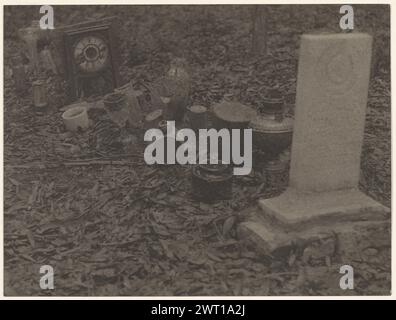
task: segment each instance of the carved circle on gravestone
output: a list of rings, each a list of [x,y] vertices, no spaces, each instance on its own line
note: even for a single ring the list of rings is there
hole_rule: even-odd
[[[326,48],[317,60],[316,68],[317,68],[320,79],[317,83],[320,87],[328,95],[344,95],[352,89],[356,82],[356,73],[353,59],[348,49],[344,46],[335,46]]]

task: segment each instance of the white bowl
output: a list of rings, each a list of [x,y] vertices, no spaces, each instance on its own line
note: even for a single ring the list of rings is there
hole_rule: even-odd
[[[70,131],[77,131],[79,127],[83,130],[87,129],[89,126],[89,120],[86,108],[81,106],[77,106],[67,110],[62,114],[62,118],[64,122],[66,129]]]

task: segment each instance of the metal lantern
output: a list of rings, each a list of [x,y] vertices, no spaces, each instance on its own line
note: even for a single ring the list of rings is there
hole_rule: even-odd
[[[212,202],[220,200],[226,200],[232,198],[232,183],[233,175],[231,166],[223,163],[215,164],[198,165],[192,168],[192,183],[193,197],[199,201],[208,202]]]
[[[250,123],[250,127],[253,131],[253,146],[264,152],[268,161],[275,161],[279,160],[279,155],[291,145],[293,129],[293,119],[284,116],[284,102],[283,97],[275,96],[266,97],[263,101],[261,115],[257,117]]]
[[[282,189],[285,183],[284,178],[285,173],[288,169],[287,160],[285,163],[281,156],[284,151],[289,148],[292,142],[293,126],[293,120],[285,116],[284,103],[284,99],[277,90],[273,90],[270,95],[264,98],[262,103],[261,114],[250,123],[250,127],[253,131],[253,147],[259,152],[261,159],[257,159],[262,163],[267,180],[267,186],[276,189]]]

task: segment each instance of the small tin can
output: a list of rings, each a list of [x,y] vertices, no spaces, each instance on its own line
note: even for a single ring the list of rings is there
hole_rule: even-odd
[[[199,105],[194,105],[187,108],[187,112],[189,125],[195,132],[198,132],[200,128],[201,129],[206,129],[208,120],[207,109],[206,107]]]
[[[38,111],[44,111],[45,109],[48,105],[47,93],[47,89],[45,85],[45,81],[43,80],[37,80],[32,83],[33,90],[33,102],[34,106],[37,110]]]

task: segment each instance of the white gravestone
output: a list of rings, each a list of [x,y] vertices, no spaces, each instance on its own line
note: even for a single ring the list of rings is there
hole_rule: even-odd
[[[285,223],[303,223],[310,219],[326,216],[336,217],[348,215],[385,213],[390,210],[359,191],[360,158],[363,140],[371,60],[372,36],[360,33],[345,33],[341,34],[308,34],[302,36],[299,58],[296,105],[290,169],[290,187],[279,197],[258,201],[265,214],[274,215]]]

